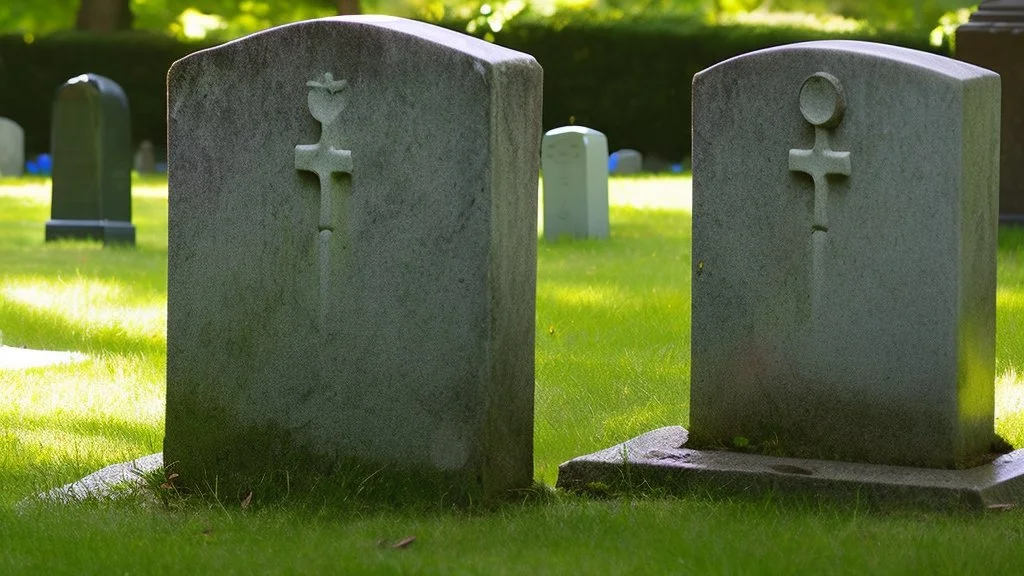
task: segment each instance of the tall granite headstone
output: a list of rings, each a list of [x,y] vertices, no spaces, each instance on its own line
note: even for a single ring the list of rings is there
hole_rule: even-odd
[[[490,496],[532,484],[536,226],[542,70],[529,56],[431,25],[396,18],[363,16],[322,19],[281,26],[176,61],[168,74],[169,184],[168,355],[165,459],[186,485],[242,491],[275,472],[288,471],[292,480],[371,469],[375,480],[428,476],[432,485],[455,498]]]
[[[956,36],[956,58],[996,72],[1000,75],[1002,87],[1000,136],[1001,140],[1000,163],[1000,215],[1002,220],[1024,223],[1024,0],[988,0],[981,3],[968,22],[957,29]]]
[[[102,240],[106,244],[135,244],[135,228],[131,222],[131,181],[132,157],[128,101],[121,87],[114,81],[96,74],[84,74],[71,79],[58,89],[53,109],[51,142],[53,169],[51,218],[46,224],[45,239],[49,241],[65,238]]]
[[[12,120],[0,117],[0,177],[17,177],[23,174],[25,165],[24,150],[24,132],[21,126]]]
[[[567,126],[554,129],[545,134],[542,145],[542,158],[544,190],[544,237],[548,240],[555,240],[562,237],[606,239],[609,235],[608,176],[607,164],[608,160],[607,138],[601,132],[581,126]]]
[[[692,348],[690,446],[730,446],[738,439],[790,456],[926,467],[965,467],[979,463],[993,441],[995,284],[998,174],[999,76],[981,68],[939,56],[883,45],[841,40],[790,45],[739,56],[697,74],[693,84],[693,207]]]

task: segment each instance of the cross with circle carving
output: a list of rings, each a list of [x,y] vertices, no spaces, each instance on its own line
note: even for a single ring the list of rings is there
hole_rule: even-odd
[[[336,121],[346,104],[344,93],[348,83],[344,80],[334,80],[332,74],[326,73],[318,80],[307,82],[307,86],[311,88],[308,97],[309,112],[321,123],[321,139],[315,144],[300,144],[295,147],[295,170],[313,172],[318,177],[320,192],[320,212],[318,226],[319,234],[318,241],[320,288],[320,322],[322,330],[326,325],[330,271],[331,238],[333,234],[345,217],[345,199],[347,184],[334,178],[335,174],[351,174],[353,170],[352,151],[342,149],[340,129]],[[339,205],[333,205],[336,197]]]
[[[790,149],[789,154],[789,171],[808,173],[814,182],[814,220],[812,226],[813,231],[827,232],[828,226],[826,210],[829,191],[827,175],[842,175],[849,176],[851,172],[850,151],[835,151],[831,149],[829,131],[841,122],[845,109],[845,99],[841,85],[835,77],[822,71],[807,78],[801,88],[800,95],[800,107],[802,115],[815,128],[815,140],[812,149]]]

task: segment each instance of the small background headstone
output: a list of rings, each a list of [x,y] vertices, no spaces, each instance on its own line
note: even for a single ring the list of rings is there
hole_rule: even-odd
[[[24,153],[24,132],[20,125],[10,119],[0,117],[0,177],[17,177],[23,175],[25,162]]]
[[[601,132],[581,126],[568,126],[548,131],[543,139],[542,153],[544,192],[544,235],[547,240],[554,240],[564,235],[576,238],[590,238],[603,239],[609,236],[607,150],[607,139]]]
[[[58,90],[53,109],[52,134],[52,160],[53,164],[51,220],[46,223],[46,241],[64,238],[103,240],[104,244],[135,244],[135,228],[131,223],[131,180],[132,158],[128,102],[122,88],[110,79],[94,74],[85,74],[71,79]]]
[[[999,131],[1001,145],[1000,158],[1000,215],[1002,220],[1024,223],[1024,0],[990,0],[981,3],[968,22],[957,29],[956,36],[956,58],[996,72],[1001,76],[1001,127]]]
[[[612,153],[609,157],[609,162],[608,167],[611,174],[619,175],[640,173],[643,169],[643,155],[638,151],[631,149],[623,149]]]
[[[156,173],[156,163],[153,143],[149,140],[145,140],[140,143],[135,155],[134,167],[135,171],[141,174]]]

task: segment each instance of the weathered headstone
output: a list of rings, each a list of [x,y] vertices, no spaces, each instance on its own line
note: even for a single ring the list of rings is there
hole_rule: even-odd
[[[121,87],[113,80],[94,74],[84,74],[71,79],[59,88],[53,108],[51,145],[53,166],[51,219],[46,224],[45,239],[49,241],[65,238],[102,240],[106,244],[135,244],[135,228],[131,222],[131,180],[132,158],[128,101]]]
[[[623,149],[612,153],[609,158],[609,173],[619,175],[640,173],[643,169],[643,155],[636,150],[630,149]]]
[[[1024,56],[1024,0],[989,0],[981,3],[968,22],[957,29],[956,36],[956,58],[992,70],[1000,75],[1002,90],[1001,108],[1000,195],[1000,215],[1003,220],[1024,223]]]
[[[542,70],[532,57],[427,24],[389,17],[339,17],[282,26],[188,56],[173,65],[168,75],[169,123],[168,376],[165,456],[183,484],[241,491],[278,471],[289,471],[291,482],[314,475],[377,469],[374,479],[428,476],[455,497],[488,496],[532,483],[536,224]]]
[[[931,507],[1013,505],[1024,500],[1024,449],[992,459],[998,169],[999,77],[985,69],[934,55],[870,42],[829,41],[795,44],[751,53],[720,63],[696,75],[693,85],[693,206],[690,430],[668,426],[561,465],[558,486],[581,489],[596,482],[683,488],[712,485],[714,490],[803,489],[815,495],[878,504],[897,502]]]
[[[135,171],[141,174],[156,173],[156,165],[154,147],[152,142],[148,140],[144,140],[140,144],[135,154],[134,161],[134,167]]]
[[[25,162],[24,153],[24,132],[20,125],[10,119],[0,117],[0,177],[17,177],[23,175]]]
[[[877,44],[838,41],[798,44],[748,54],[706,69],[694,78],[691,445],[729,445],[739,437],[753,444],[771,443],[786,455],[930,467],[964,467],[978,462],[993,442],[995,272],[998,169],[999,77],[986,70],[943,57]]]
[[[562,236],[603,239],[609,236],[607,148],[607,139],[601,132],[580,126],[568,126],[551,130],[545,134],[542,145],[542,156],[544,191],[544,235],[546,240],[554,240]]]

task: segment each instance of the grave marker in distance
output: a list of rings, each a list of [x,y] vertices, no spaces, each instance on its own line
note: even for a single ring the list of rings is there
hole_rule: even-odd
[[[588,238],[605,239],[609,237],[608,176],[607,164],[608,160],[607,138],[601,132],[581,126],[566,126],[549,131],[543,136],[542,155],[544,191],[544,236],[549,242],[565,235],[575,238]]]
[[[71,79],[59,88],[53,108],[51,148],[53,165],[51,218],[46,224],[46,242],[63,238],[102,240],[104,244],[135,244],[135,228],[131,223],[131,180],[132,158],[128,101],[121,87],[114,81],[96,74],[85,74]]]
[[[0,117],[0,177],[17,177],[23,174],[25,165],[24,150],[24,132],[20,125],[10,119]]]

